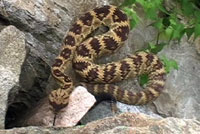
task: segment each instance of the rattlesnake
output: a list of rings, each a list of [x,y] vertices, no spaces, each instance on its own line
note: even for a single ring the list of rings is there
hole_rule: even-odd
[[[96,8],[86,13],[75,22],[72,27],[67,34],[63,42],[60,54],[56,57],[55,62],[52,66],[52,74],[54,78],[60,82],[60,88],[52,91],[49,96],[49,103],[53,106],[55,110],[59,110],[64,107],[68,104],[68,99],[73,89],[73,83],[70,77],[64,74],[64,70],[68,69],[71,63],[76,72],[86,80],[87,82],[82,85],[87,87],[88,91],[95,95],[103,94],[107,94],[109,95],[118,101],[128,104],[135,105],[140,105],[145,104],[154,100],[159,96],[164,87],[166,73],[163,65],[159,58],[155,55],[150,53],[144,52],[138,52],[134,55],[129,56],[121,61],[98,65],[93,62],[93,60],[103,55],[112,53],[118,50],[122,46],[123,42],[127,39],[130,27],[128,19],[126,15],[121,10],[114,6],[107,5],[102,7]],[[142,74],[148,74],[149,80],[144,90],[136,93],[126,90],[122,90],[119,87],[109,83],[117,82],[126,79],[130,77],[135,77]],[[102,25],[109,27],[109,31],[101,35],[97,35],[93,37],[88,37],[89,34],[96,29]]]

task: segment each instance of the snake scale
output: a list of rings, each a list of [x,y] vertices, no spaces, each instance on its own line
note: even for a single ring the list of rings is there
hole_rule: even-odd
[[[106,54],[110,54],[117,51],[121,47],[123,43],[127,38],[129,33],[130,28],[128,18],[121,10],[114,6],[107,5],[100,7],[96,8],[86,13],[77,20],[67,34],[64,39],[60,54],[56,57],[55,62],[52,66],[52,74],[55,79],[60,82],[60,88],[52,91],[49,95],[49,101],[55,110],[59,110],[64,107],[67,106],[69,97],[74,87],[72,79],[63,72],[71,65],[71,64],[77,73],[87,81],[87,82],[81,85],[85,86],[88,90],[88,91],[95,95],[104,94],[108,94],[116,100],[126,104],[135,105],[142,105],[152,101],[156,99],[160,94],[164,88],[166,72],[165,71],[164,66],[160,60],[156,55],[150,53],[144,52],[137,52],[136,54],[128,56],[128,57],[117,62],[113,62],[99,65],[94,63],[94,60],[99,57]],[[111,83],[117,82],[131,77],[136,77],[142,74],[148,74],[149,80],[144,90],[135,93],[127,90],[123,90],[116,86]],[[109,27],[109,30],[105,33],[101,35],[97,35],[93,37],[88,37],[89,34],[102,25]]]

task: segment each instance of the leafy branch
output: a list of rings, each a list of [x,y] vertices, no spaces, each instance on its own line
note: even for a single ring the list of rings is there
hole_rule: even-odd
[[[147,47],[144,51],[150,52],[156,54],[161,51],[162,51],[165,46],[170,44],[170,41],[175,40],[177,40],[179,43],[185,34],[188,38],[191,38],[193,34],[194,39],[195,39],[200,36],[200,4],[199,0],[178,0],[170,1],[174,3],[173,7],[169,10],[167,10],[164,3],[166,1],[162,0],[125,0],[120,6],[121,9],[129,16],[131,28],[133,28],[138,24],[139,24],[141,20],[137,13],[134,9],[135,9],[136,5],[140,5],[143,9],[146,16],[146,18],[150,19],[153,23],[151,24],[150,25],[155,27],[158,31],[156,42],[149,42]],[[172,70],[174,69],[178,69],[178,65],[176,61],[172,59],[169,59],[165,56],[161,56],[163,57],[160,57],[165,67],[166,72],[168,73]],[[139,78],[141,79],[140,80],[142,85],[146,83],[148,81],[148,77],[144,75]]]

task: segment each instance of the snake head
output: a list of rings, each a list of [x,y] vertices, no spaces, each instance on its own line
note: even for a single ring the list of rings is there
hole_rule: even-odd
[[[54,108],[55,112],[57,112],[61,109],[68,105],[69,97],[69,93],[67,92],[68,91],[60,88],[56,90],[54,90],[52,91],[49,96],[49,101],[50,105]]]

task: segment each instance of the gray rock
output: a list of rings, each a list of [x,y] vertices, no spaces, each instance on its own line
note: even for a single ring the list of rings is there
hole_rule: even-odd
[[[116,113],[113,113],[111,107],[111,103],[109,102],[103,101],[89,111],[81,120],[81,122],[80,120],[81,124],[86,124],[92,121],[98,120],[99,119],[103,119],[103,118],[112,116]]]
[[[199,134],[200,132],[200,124],[197,120],[187,119],[169,118],[161,119],[153,118],[149,116],[142,114],[137,114],[125,113],[117,116],[105,118],[101,120],[91,122],[86,125],[82,126],[79,126],[71,128],[60,128],[34,127],[30,126],[30,127],[15,128],[8,130],[0,130],[0,134],[14,134],[12,133],[19,134],[23,133],[30,134],[42,134],[46,133],[51,134],[66,134],[64,133],[71,134],[132,134],[136,133],[141,134],[162,134],[160,133],[167,134],[167,133],[174,134]]]
[[[198,114],[200,111],[200,96],[199,98],[200,90],[199,91],[200,83],[200,58],[196,50],[194,45],[188,43],[187,40],[183,39],[180,44],[172,44],[164,49],[162,53],[163,54],[164,54],[168,57],[177,61],[180,69],[172,71],[170,74],[168,74],[165,92],[162,95],[155,103],[156,106],[158,111],[162,114],[166,116],[170,116],[182,118],[192,118],[200,120],[200,115]]]
[[[13,26],[9,26],[2,30],[0,34],[0,81],[0,107],[0,128],[4,128],[5,117],[7,108],[8,99],[8,95],[11,90],[12,89],[19,84],[19,79],[21,71],[21,67],[24,61],[26,53],[25,46],[25,35],[20,31]]]
[[[142,113],[146,114],[155,118],[162,118],[162,116],[161,116],[152,110],[153,108],[149,106],[151,105],[143,106],[134,106],[128,105],[118,102],[117,105],[117,107],[121,110],[119,111],[123,113],[124,112],[138,113]]]
[[[18,78],[9,68],[3,68],[5,67],[0,65],[0,75],[1,73],[0,78],[0,114],[1,112],[0,117],[0,128],[4,128],[5,117],[6,113],[8,98],[9,91],[17,84]]]
[[[62,0],[28,0],[24,1],[6,0],[2,0],[0,3],[0,14],[11,24],[15,25],[20,30],[25,32],[28,44],[32,51],[42,58],[47,64],[51,65],[60,48],[62,40],[66,32],[74,21],[74,19],[81,15],[83,13],[97,6],[104,4],[108,4],[107,0],[83,0],[79,1],[69,0],[68,1]]]
[[[0,49],[0,65],[4,66],[4,67],[8,68],[14,73],[17,75],[20,75],[21,71],[20,68],[23,62],[24,62],[24,58],[26,53],[25,48],[25,35],[13,26],[9,26],[1,31],[0,38],[0,44],[1,42]]]
[[[200,38],[197,38],[194,43],[197,51],[199,55],[200,53]]]

